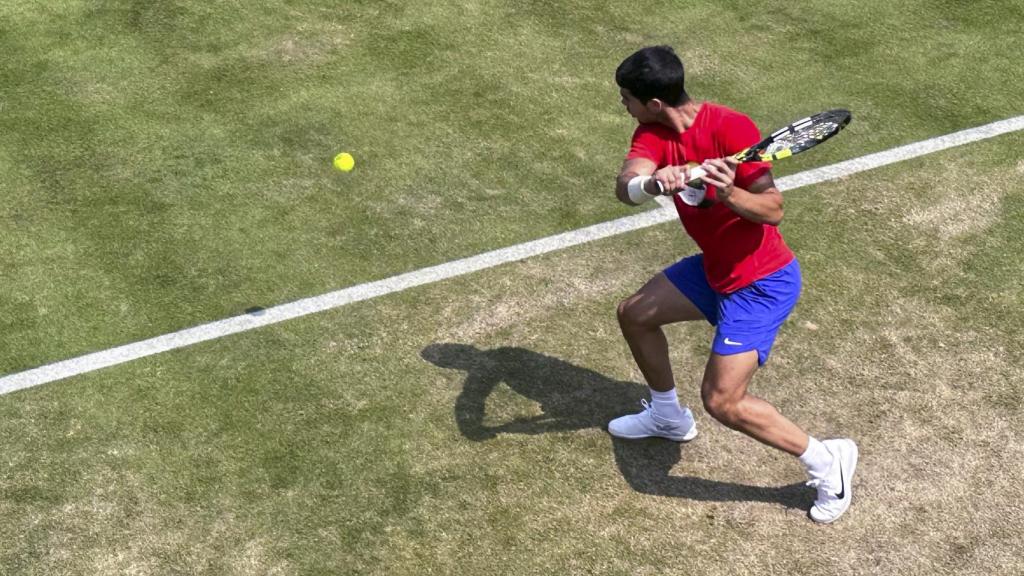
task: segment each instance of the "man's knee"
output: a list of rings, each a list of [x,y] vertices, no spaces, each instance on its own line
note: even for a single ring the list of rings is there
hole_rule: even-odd
[[[617,310],[617,315],[620,326],[624,331],[632,329],[643,328],[649,327],[650,315],[646,308],[642,303],[640,294],[635,294],[619,302]]]
[[[702,391],[702,397],[703,405],[707,413],[726,426],[733,427],[743,422],[743,415],[738,401],[724,394],[718,393],[705,387]]]

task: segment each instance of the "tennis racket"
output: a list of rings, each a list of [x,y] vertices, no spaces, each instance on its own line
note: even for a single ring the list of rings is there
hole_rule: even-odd
[[[832,109],[797,121],[774,132],[756,144],[731,156],[738,162],[764,161],[771,162],[783,159],[807,150],[827,140],[835,135],[851,121],[852,115],[847,109]],[[701,166],[691,166],[687,186],[695,188],[703,182],[699,178],[707,173]],[[703,198],[697,199],[683,190],[683,200],[689,204],[692,199],[697,201],[691,205],[698,205]]]

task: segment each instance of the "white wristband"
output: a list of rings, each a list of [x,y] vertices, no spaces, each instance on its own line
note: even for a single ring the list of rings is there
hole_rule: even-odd
[[[644,185],[652,178],[649,176],[636,176],[629,181],[627,185],[628,198],[635,204],[642,204],[656,197],[657,196],[647,193],[644,189]]]

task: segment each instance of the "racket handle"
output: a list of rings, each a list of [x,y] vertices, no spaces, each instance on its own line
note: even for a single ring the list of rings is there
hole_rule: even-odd
[[[687,183],[687,185],[694,187],[702,184],[700,177],[707,173],[704,169],[699,166],[691,166],[689,173],[690,175],[690,179]],[[660,181],[655,180],[658,188],[659,194],[664,194],[664,188]]]
[[[701,176],[706,175],[706,170],[699,166],[695,166],[690,168],[689,175],[690,173],[690,178],[687,183],[688,185],[692,186],[696,186],[702,184]]]

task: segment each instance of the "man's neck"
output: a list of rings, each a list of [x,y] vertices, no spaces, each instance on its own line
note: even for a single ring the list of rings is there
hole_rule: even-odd
[[[692,100],[688,101],[676,107],[665,108],[658,122],[673,129],[680,133],[684,132],[692,126],[702,106],[702,104]]]

